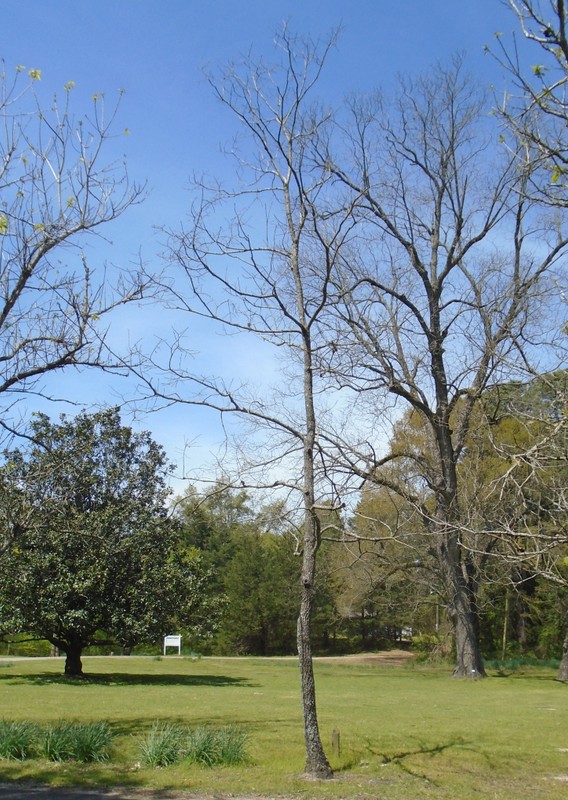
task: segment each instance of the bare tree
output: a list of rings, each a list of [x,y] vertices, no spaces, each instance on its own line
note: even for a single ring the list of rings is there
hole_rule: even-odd
[[[0,426],[11,433],[19,426],[15,406],[23,394],[49,396],[41,377],[68,367],[94,366],[112,370],[121,364],[106,347],[107,317],[118,306],[141,299],[152,280],[139,272],[122,271],[115,275],[90,265],[84,248],[85,236],[97,232],[144,198],[144,187],[130,183],[124,164],[104,161],[114,133],[118,103],[109,110],[102,95],[94,96],[91,114],[76,120],[70,102],[74,84],[66,84],[63,104],[55,98],[50,108],[44,108],[35,89],[41,75],[39,70],[29,70],[29,82],[22,86],[22,67],[11,81],[3,72],[0,83],[0,392],[3,407]]]
[[[293,38],[286,29],[275,40],[281,59],[276,66],[246,61],[231,65],[220,79],[211,79],[212,90],[236,120],[245,136],[231,148],[240,182],[235,191],[226,185],[209,187],[203,180],[198,183],[199,199],[187,230],[170,232],[170,253],[175,269],[171,283],[172,305],[190,316],[207,320],[215,329],[235,334],[253,361],[260,342],[273,347],[281,371],[273,392],[265,385],[268,377],[260,374],[256,391],[225,379],[189,373],[188,354],[180,337],[169,356],[167,371],[175,386],[150,386],[153,395],[164,400],[203,405],[247,423],[246,443],[235,464],[238,479],[251,487],[280,487],[296,497],[303,516],[303,532],[297,548],[302,555],[301,596],[297,633],[302,690],[307,775],[324,778],[332,775],[319,735],[311,645],[311,624],[316,585],[316,561],[321,539],[319,508],[333,505],[333,491],[322,467],[317,433],[322,422],[320,389],[314,365],[322,317],[326,310],[331,273],[350,226],[350,208],[338,209],[334,216],[325,215],[330,174],[309,161],[310,146],[319,129],[327,123],[327,111],[310,105],[313,92],[335,37],[322,47]]]
[[[457,62],[449,69],[439,67],[428,78],[401,81],[392,114],[379,98],[353,102],[351,127],[345,127],[351,150],[350,159],[329,140],[319,142],[320,161],[347,191],[356,207],[357,237],[343,263],[334,304],[336,327],[328,332],[329,347],[322,367],[339,383],[369,398],[391,394],[402,409],[410,407],[424,428],[423,445],[392,451],[378,459],[372,446],[361,444],[349,457],[349,466],[366,480],[389,488],[419,511],[424,533],[434,542],[453,628],[457,655],[455,676],[484,676],[477,626],[476,601],[479,576],[473,572],[465,535],[470,520],[458,467],[464,454],[476,404],[490,385],[537,371],[555,359],[551,342],[561,334],[560,292],[554,270],[568,243],[560,218],[541,214],[526,189],[535,168],[524,147],[495,153],[499,134],[486,117],[487,106]],[[392,483],[384,468],[401,459],[414,466],[408,480]],[[347,446],[337,457],[346,458]]]

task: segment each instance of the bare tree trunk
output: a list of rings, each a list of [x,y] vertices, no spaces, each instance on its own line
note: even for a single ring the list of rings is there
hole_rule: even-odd
[[[445,568],[448,596],[448,613],[453,630],[456,653],[455,660],[454,677],[463,678],[477,678],[486,676],[485,670],[479,644],[477,617],[471,590],[463,574],[460,553],[460,547],[454,534],[452,534],[449,542],[442,552],[442,557]]]
[[[486,674],[480,650],[476,629],[477,625],[468,600],[467,594],[461,586],[457,586],[450,612],[450,617],[453,625],[456,654],[455,666],[453,676],[461,678],[473,678],[486,677]]]
[[[568,612],[566,615],[566,632],[564,641],[563,646],[563,654],[562,659],[560,665],[558,676],[558,680],[561,681],[568,682]]]
[[[305,772],[313,777],[326,779],[332,777],[332,770],[324,752],[319,731],[316,709],[316,697],[311,644],[311,630],[313,603],[315,591],[314,580],[318,542],[317,519],[313,513],[307,513],[301,581],[301,602],[297,628],[297,640],[301,680],[306,754]]]

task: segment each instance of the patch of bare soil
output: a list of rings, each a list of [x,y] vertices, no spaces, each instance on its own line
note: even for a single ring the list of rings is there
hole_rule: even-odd
[[[414,654],[402,649],[396,649],[374,653],[365,653],[341,656],[317,657],[314,660],[328,663],[376,665],[401,666],[408,663],[414,658]]]

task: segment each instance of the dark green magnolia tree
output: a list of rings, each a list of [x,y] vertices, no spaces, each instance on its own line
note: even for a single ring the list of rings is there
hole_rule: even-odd
[[[5,547],[0,557],[0,630],[6,633],[29,632],[48,641],[66,653],[65,674],[73,676],[82,674],[81,653],[86,646],[112,642],[128,648],[141,641],[158,639],[176,624],[187,630],[191,623],[199,624],[203,609],[205,574],[201,568],[196,550],[182,545],[177,525],[166,511],[168,465],[163,449],[145,432],[139,434],[122,425],[116,408],[89,415],[85,413],[53,423],[43,414],[34,417],[30,431],[33,443],[25,450],[6,452],[0,475],[11,512],[3,521],[12,526],[4,532]]]

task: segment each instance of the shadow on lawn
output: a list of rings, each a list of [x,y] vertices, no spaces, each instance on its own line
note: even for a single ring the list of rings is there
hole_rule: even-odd
[[[424,780],[433,785],[437,784],[425,774],[410,766],[406,761],[412,757],[421,755],[433,757],[443,754],[446,751],[458,747],[464,749],[470,749],[470,743],[460,737],[445,743],[441,743],[433,746],[419,745],[414,749],[411,749],[389,755],[378,751],[368,744],[367,747],[372,754],[381,757],[383,765],[395,764],[406,773],[410,776]]]
[[[149,686],[184,686],[188,687],[205,686],[211,687],[234,686],[239,685],[249,687],[257,685],[245,678],[231,677],[223,675],[195,674],[170,674],[102,673],[94,673],[86,674],[81,678],[69,678],[62,674],[56,674],[49,672],[44,672],[31,675],[0,675],[0,683],[5,680],[33,685],[41,685],[56,684],[78,686],[103,685],[114,686],[142,685]]]

